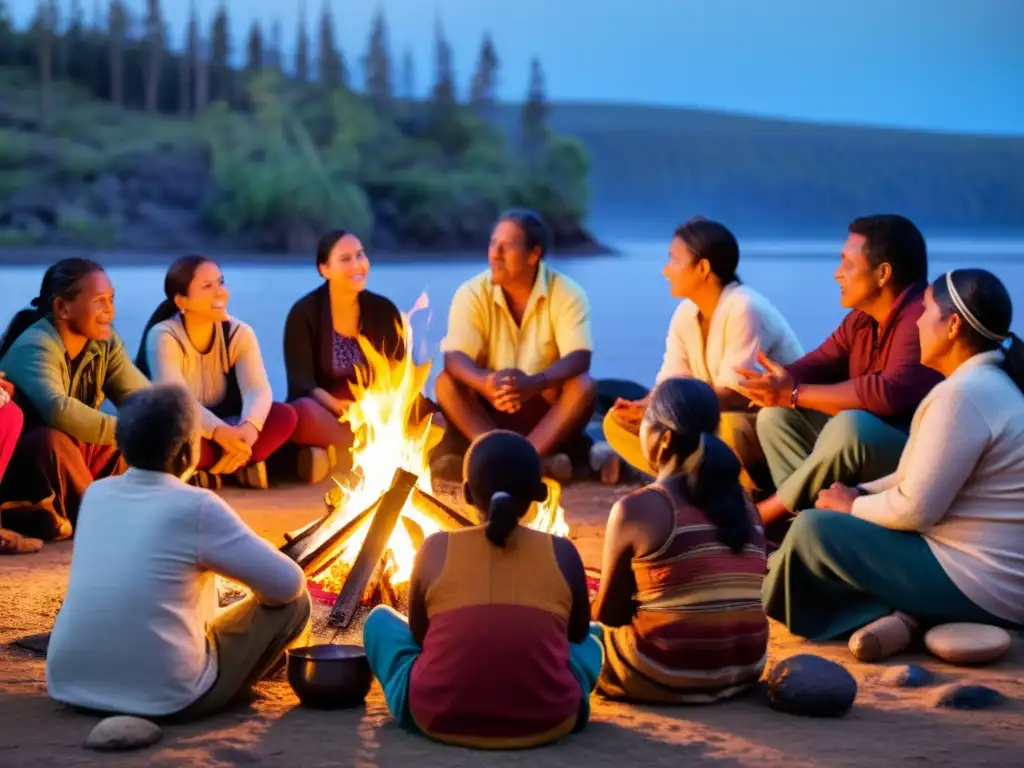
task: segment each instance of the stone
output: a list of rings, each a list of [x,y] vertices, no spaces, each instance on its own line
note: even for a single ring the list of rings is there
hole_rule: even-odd
[[[154,744],[162,738],[163,732],[155,723],[141,718],[129,716],[115,716],[102,719],[90,733],[85,742],[85,748],[101,751],[125,751],[145,748]]]
[[[857,694],[857,684],[854,678],[842,665],[820,657],[808,654],[801,654],[786,659],[775,666],[769,674],[767,680],[767,695],[770,706],[775,709],[792,714],[815,717],[838,717],[847,713],[853,705]]]
[[[999,659],[1010,649],[1012,639],[1009,633],[998,627],[980,624],[954,623],[934,627],[926,633],[924,640],[928,650],[938,658],[951,664],[965,666],[989,663]]]
[[[935,708],[948,708],[966,710],[982,709],[996,706],[1004,702],[1005,698],[1000,692],[986,686],[955,683],[939,688],[933,701]]]
[[[908,664],[889,667],[882,673],[880,680],[881,684],[897,687],[914,688],[928,686],[933,682],[934,676],[928,669],[916,664]]]

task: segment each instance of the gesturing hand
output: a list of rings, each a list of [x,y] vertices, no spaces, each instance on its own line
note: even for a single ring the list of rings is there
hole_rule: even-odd
[[[241,428],[227,425],[217,426],[213,433],[212,440],[222,448],[222,455],[210,472],[214,474],[230,474],[246,464],[251,459],[251,446],[245,441],[246,431]]]
[[[648,401],[646,398],[641,400],[632,401],[621,398],[617,398],[612,408],[613,413],[617,421],[626,426],[635,426],[639,425],[645,415]]]
[[[764,370],[762,373],[739,367],[734,370],[742,377],[735,388],[755,406],[766,407],[782,406],[792,407],[793,378],[783,366],[769,359],[763,352],[758,351],[758,361]]]
[[[850,514],[854,500],[860,496],[860,491],[837,482],[819,493],[815,503],[815,508],[835,511]]]

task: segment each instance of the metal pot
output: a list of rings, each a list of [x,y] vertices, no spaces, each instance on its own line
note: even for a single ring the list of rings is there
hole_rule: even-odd
[[[303,706],[319,709],[335,709],[355,707],[363,703],[370,689],[373,678],[364,648],[356,645],[323,644],[292,648],[287,651],[287,680]]]

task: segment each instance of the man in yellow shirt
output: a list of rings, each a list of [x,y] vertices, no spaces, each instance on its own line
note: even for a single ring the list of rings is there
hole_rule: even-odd
[[[442,475],[462,466],[458,456],[475,437],[497,429],[510,429],[526,436],[545,460],[545,472],[563,483],[571,479],[574,463],[586,463],[590,445],[583,432],[593,412],[597,388],[589,373],[593,347],[588,298],[580,286],[542,261],[550,242],[550,233],[541,218],[530,210],[512,210],[502,215],[493,230],[488,252],[489,270],[473,277],[455,292],[450,310],[447,335],[442,344],[445,366],[434,387],[438,403],[451,428],[434,471]]]

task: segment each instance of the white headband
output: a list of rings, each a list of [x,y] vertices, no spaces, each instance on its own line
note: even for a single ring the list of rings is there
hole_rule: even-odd
[[[955,288],[952,276],[952,271],[948,271],[945,276],[945,281],[949,295],[957,311],[970,326],[980,335],[992,341],[1001,342],[1005,341],[1007,336],[1001,335],[994,333],[984,326],[968,309]]]

